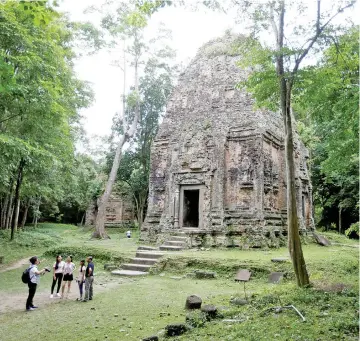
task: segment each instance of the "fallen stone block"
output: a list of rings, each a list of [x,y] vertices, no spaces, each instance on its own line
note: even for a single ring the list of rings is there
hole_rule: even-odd
[[[111,263],[105,263],[104,266],[104,270],[108,270],[109,267],[111,267],[115,266],[116,269],[117,267],[115,264]]]
[[[176,336],[184,334],[187,330],[187,328],[185,324],[179,323],[175,323],[177,324],[170,324],[165,327],[167,337],[168,336]]]
[[[158,336],[152,336],[144,338],[143,337],[142,341],[157,341],[159,340]]]
[[[195,277],[198,279],[212,279],[216,278],[216,274],[215,272],[207,271],[199,271],[199,270],[195,272]]]
[[[278,257],[280,258],[272,258],[271,261],[277,263],[284,263],[288,261],[290,259],[286,258]]]
[[[208,318],[213,319],[211,318],[216,318],[217,316],[218,311],[216,306],[212,305],[205,305],[201,307],[201,311],[205,313],[206,314]]]
[[[245,305],[249,303],[246,299],[238,298],[233,298],[235,299],[231,299],[230,302],[231,304],[239,306]]]
[[[201,307],[202,301],[201,297],[200,297],[196,295],[191,295],[187,297],[185,305],[185,309],[200,309]]]
[[[111,265],[107,266],[106,270],[109,271],[117,270],[118,268],[118,266],[114,265]]]

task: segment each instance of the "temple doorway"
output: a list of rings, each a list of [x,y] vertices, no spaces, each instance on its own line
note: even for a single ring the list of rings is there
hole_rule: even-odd
[[[196,189],[192,190],[184,190],[183,199],[183,222],[182,226],[185,227],[199,227],[199,194],[200,190],[199,189]]]

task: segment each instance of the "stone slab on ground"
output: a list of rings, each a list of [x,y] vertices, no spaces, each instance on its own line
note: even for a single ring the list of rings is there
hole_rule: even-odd
[[[315,240],[319,245],[324,246],[330,246],[331,244],[331,243],[328,239],[323,236],[319,235],[315,233],[313,233],[313,236]]]
[[[111,274],[121,276],[140,276],[147,275],[150,273],[141,271],[125,270],[115,270],[111,272]]]
[[[251,276],[251,272],[249,270],[245,269],[240,269],[237,273],[235,277],[235,281],[240,281],[245,282],[249,281],[249,280]]]
[[[270,272],[269,279],[269,283],[273,283],[275,284],[280,282],[283,277],[284,273],[280,272],[272,272],[271,274]]]
[[[276,258],[272,258],[271,260],[272,262],[283,263],[289,261],[289,259],[284,257],[280,257]]]

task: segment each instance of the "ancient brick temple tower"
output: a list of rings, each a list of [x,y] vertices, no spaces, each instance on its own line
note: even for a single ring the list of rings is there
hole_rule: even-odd
[[[239,37],[228,35],[204,45],[179,79],[178,85],[169,100],[165,117],[152,146],[150,184],[147,215],[141,231],[141,240],[160,243],[175,232],[184,232],[190,244],[225,245],[234,244],[246,247],[279,246],[287,233],[286,220],[286,190],[283,122],[279,113],[262,110],[254,110],[252,97],[243,90],[239,90],[234,87],[246,76],[247,71],[240,69],[236,64],[239,57],[234,55],[233,44]],[[307,151],[297,138],[295,142],[296,172],[296,187],[301,230],[313,229],[311,187],[306,163]]]

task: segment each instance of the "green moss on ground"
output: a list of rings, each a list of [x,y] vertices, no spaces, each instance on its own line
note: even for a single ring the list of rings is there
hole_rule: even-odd
[[[199,319],[198,327],[173,340],[215,341],[224,340],[324,340],[358,340],[358,248],[337,245],[326,247],[310,244],[304,246],[304,252],[313,287],[299,290],[294,284],[291,263],[272,263],[270,258],[287,256],[286,248],[268,251],[215,249],[199,251],[188,250],[180,253],[167,255],[155,271],[162,274],[127,280],[115,277],[108,288],[95,293],[94,301],[86,303],[67,301],[42,306],[36,311],[29,313],[17,310],[0,315],[1,334],[6,336],[6,340],[26,340],[29,330],[36,327],[38,339],[64,340],[69,338],[77,340],[136,340],[155,334],[163,335],[163,328],[169,323],[184,322],[187,314],[184,308],[186,297],[192,294],[201,295],[204,304],[215,304],[220,310],[220,318],[205,323]],[[103,261],[120,257],[120,262],[136,252],[137,243],[135,239],[127,240],[122,232],[112,231],[112,239],[105,241],[89,241],[89,232],[73,227],[48,226],[42,230],[48,237],[53,231],[61,240],[61,245],[48,246],[44,263],[52,261],[55,248],[66,248],[80,257],[88,251],[105,253],[103,258],[100,253],[95,261],[99,272],[97,281],[106,281],[108,275],[101,270]],[[19,270],[11,270],[0,275],[0,295],[18,295],[27,291],[21,282]],[[241,306],[231,305],[230,300],[235,297],[244,298],[243,285],[233,281],[237,268],[247,268],[253,270],[253,276],[246,286],[249,304]],[[185,275],[197,269],[204,269],[217,272],[217,279],[196,279]],[[280,284],[274,285],[267,282],[268,273],[274,270],[286,271],[288,275]],[[289,304],[296,306],[306,318],[306,323],[292,310],[285,310],[277,313],[271,308]],[[43,278],[39,290],[39,294],[49,290],[51,276]],[[243,321],[232,325],[224,323],[222,319],[237,319]],[[341,238],[341,244],[350,244],[347,239]],[[71,323],[72,328],[57,328]]]

